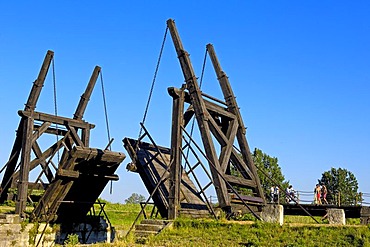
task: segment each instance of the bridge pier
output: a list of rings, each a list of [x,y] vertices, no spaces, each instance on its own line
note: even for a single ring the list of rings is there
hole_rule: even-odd
[[[277,223],[281,225],[283,225],[284,217],[284,209],[282,205],[276,204],[267,204],[267,205],[263,207],[261,214],[261,219],[262,217],[263,221],[271,223]]]
[[[347,224],[346,223],[345,213],[343,209],[328,208],[327,211],[327,215],[326,213],[325,218],[327,218],[329,222],[329,224],[343,225]]]

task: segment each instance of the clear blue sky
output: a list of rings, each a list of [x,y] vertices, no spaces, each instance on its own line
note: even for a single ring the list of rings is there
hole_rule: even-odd
[[[370,192],[369,172],[370,156],[370,87],[370,2],[364,1],[130,1],[1,1],[0,6],[0,74],[1,92],[0,101],[2,117],[0,132],[0,164],[4,164],[10,153],[19,119],[17,111],[23,108],[47,50],[54,50],[59,115],[71,117],[84,90],[95,65],[102,67],[106,93],[111,135],[115,139],[112,150],[125,152],[121,140],[125,137],[137,137],[167,21],[170,17],[175,20],[185,48],[190,54],[197,76],[200,74],[206,43],[213,43],[222,66],[229,77],[248,130],[247,137],[252,151],[256,147],[277,158],[285,176],[297,189],[311,191],[323,172],[333,167],[341,167],[352,171],[357,177],[361,191]],[[146,124],[158,144],[168,147],[170,142],[171,112],[172,102],[165,89],[170,86],[180,87],[183,82],[182,73],[170,38],[168,36]],[[103,148],[107,143],[101,89],[97,84],[85,115],[85,120],[98,125],[92,132],[91,146]],[[125,166],[130,160],[128,156],[118,171],[121,180],[115,182],[112,195],[105,191],[102,197],[112,201],[122,202],[134,192],[148,195],[138,175],[126,171]],[[37,107],[38,111],[54,113],[51,72],[49,73]],[[221,93],[208,60],[203,91],[220,98]]]

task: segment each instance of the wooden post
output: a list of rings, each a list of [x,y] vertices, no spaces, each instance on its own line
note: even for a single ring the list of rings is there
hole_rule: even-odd
[[[182,156],[181,152],[182,144],[182,129],[183,123],[184,101],[184,89],[169,88],[168,91],[173,98],[172,122],[171,141],[171,151],[169,172],[170,172],[169,194],[168,201],[169,205],[168,210],[168,219],[175,220],[177,217],[180,205],[180,191],[182,168],[181,170]]]
[[[32,143],[31,143],[33,131],[33,118],[25,118],[23,126],[22,149],[20,168],[20,175],[18,185],[18,191],[15,212],[17,214],[22,218],[26,217],[24,213],[25,212],[27,200],[28,185],[30,168],[30,160]]]

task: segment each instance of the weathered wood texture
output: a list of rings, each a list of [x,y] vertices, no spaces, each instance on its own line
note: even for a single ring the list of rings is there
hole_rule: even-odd
[[[18,112],[21,118],[13,148],[9,160],[5,165],[6,169],[2,180],[0,202],[16,199],[16,213],[23,217],[27,201],[30,197],[29,189],[40,189],[51,186],[51,193],[48,189],[33,216],[44,220],[52,216],[57,212],[63,215],[72,214],[65,219],[73,219],[77,217],[84,217],[92,204],[98,197],[106,184],[110,180],[118,180],[118,176],[113,173],[124,158],[124,154],[86,148],[89,146],[90,132],[95,126],[82,119],[100,71],[100,67],[96,66],[87,86],[78,103],[73,119],[35,111],[37,102],[39,97],[54,53],[48,50],[38,76],[33,85],[24,110]],[[44,151],[40,148],[38,141],[43,134],[52,134],[62,136],[59,140]],[[72,204],[77,206],[63,210],[64,206],[60,207],[60,202],[65,199],[72,201],[89,201],[81,204]],[[39,166],[41,171],[34,182],[29,181],[29,172]],[[54,164],[53,159],[61,148],[63,152],[58,164]],[[10,192],[10,188],[17,189],[17,196]],[[47,183],[42,180],[45,175]]]
[[[252,187],[253,191],[257,197],[264,199],[264,195],[262,187],[260,183],[256,168],[253,162],[253,160],[246,137],[246,129],[243,122],[234,94],[226,74],[222,69],[215,52],[214,48],[212,44],[208,44],[207,47],[216,75],[222,90],[227,107],[229,112],[234,113],[239,124],[238,130],[236,135],[243,159],[245,163],[242,163],[243,171],[248,169],[252,172],[255,183],[255,187]]]
[[[54,179],[41,198],[37,206],[32,213],[32,220],[58,222],[77,222],[85,217],[94,203],[110,179],[118,180],[118,176],[114,174],[119,165],[125,157],[123,153],[84,147],[75,146],[68,156],[65,162],[61,164],[56,174],[56,178]]]
[[[185,92],[184,101],[191,105],[183,115],[183,122],[188,123],[193,115],[195,115],[200,133],[203,146],[209,166],[220,207],[226,212],[230,212],[231,208],[231,204],[229,192],[230,185],[250,189],[253,195],[256,199],[250,200],[251,203],[259,202],[264,205],[265,200],[256,169],[253,163],[253,161],[246,138],[246,130],[237,103],[226,74],[223,72],[215,54],[213,46],[209,45],[207,46],[221,88],[224,96],[225,102],[202,93],[192,66],[189,55],[185,50],[182,43],[173,20],[169,19],[167,23],[182,70],[185,79],[187,92]],[[171,88],[170,95],[175,99],[177,89]],[[177,143],[181,146],[181,139],[177,137]],[[240,152],[233,146],[237,142]],[[179,121],[173,119],[172,124],[178,124]],[[231,173],[233,167],[237,174],[237,175]],[[220,150],[219,155],[215,150]],[[179,108],[176,112],[180,112]]]
[[[181,89],[174,92],[173,101],[172,123],[171,140],[171,148],[169,173],[169,177],[170,183],[169,182],[168,215],[168,219],[177,219],[178,211],[180,207],[180,193],[182,156],[181,152],[182,144],[182,135],[183,119],[182,115],[184,110],[184,91],[185,90]]]
[[[149,193],[151,194],[162,176],[165,173],[166,180],[159,187],[157,192],[153,196],[153,200],[163,218],[168,218],[169,174],[168,167],[170,163],[170,149],[162,147],[158,147],[162,155],[163,160],[155,146],[144,142],[140,142],[136,151],[134,148],[137,144],[136,140],[125,138],[123,141],[125,147],[136,166],[137,170]],[[192,210],[199,211],[197,210],[204,211],[196,214],[209,214],[206,204],[199,194],[200,194],[196,187],[185,172],[184,173],[181,166],[180,169],[181,176],[180,195],[180,215],[181,213],[181,209],[187,209],[187,213]]]
[[[230,201],[228,197],[226,184],[215,170],[213,167],[219,168],[220,164],[212,137],[210,134],[211,130],[208,121],[211,117],[206,109],[205,103],[202,99],[202,95],[190,59],[189,55],[184,49],[175,25],[173,20],[169,19],[167,23],[180,63],[190,97],[194,109],[195,115],[203,144],[205,153],[206,152],[215,187],[220,206],[223,208],[230,207]]]
[[[0,203],[3,203],[8,197],[9,188],[14,184],[13,179],[13,173],[15,172],[17,163],[19,159],[20,154],[25,155],[29,155],[31,148],[29,144],[30,140],[26,141],[24,140],[25,136],[29,138],[32,134],[33,126],[33,120],[28,118],[22,118],[18,127],[15,141],[8,162],[5,164],[6,168],[1,185]],[[43,63],[40,70],[37,78],[34,82],[24,109],[24,111],[30,112],[34,111],[43,86],[49,68],[55,52],[49,50],[45,56]],[[25,169],[21,168],[21,179],[19,180],[20,188],[18,188],[21,194],[20,195],[22,201],[18,203],[16,212],[24,211],[25,207],[25,203],[24,201],[27,196],[28,176],[29,170],[27,166]],[[24,157],[20,159],[23,165],[25,162],[29,162],[29,158]],[[22,212],[21,217],[25,216]],[[26,150],[22,150],[22,148],[27,148]],[[25,130],[29,132],[24,133]]]

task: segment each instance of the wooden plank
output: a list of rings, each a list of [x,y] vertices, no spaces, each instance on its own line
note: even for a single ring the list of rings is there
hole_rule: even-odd
[[[21,156],[20,171],[18,186],[18,193],[15,211],[21,218],[25,218],[25,212],[27,200],[28,185],[30,168],[31,146],[32,137],[33,131],[33,118],[25,118],[23,124],[22,148]]]
[[[165,160],[163,161],[158,155],[156,150],[153,150],[153,146],[147,143],[141,142],[137,151],[137,153],[133,153],[129,152],[129,155],[136,157],[136,161],[137,171],[142,179],[149,193],[151,193],[158,182],[161,176],[164,172],[168,174],[166,171],[170,162],[169,148],[159,147]],[[199,195],[199,192],[194,184],[183,169],[181,172],[181,182],[180,187],[181,195],[180,200],[181,208],[185,205],[193,204],[196,205],[202,205],[203,209],[208,207]],[[167,216],[168,212],[167,200],[169,193],[169,180],[166,180],[159,188],[159,192],[152,197],[155,204],[159,209],[159,211],[163,217]],[[126,149],[127,147],[136,145],[135,140],[125,138],[124,141]]]
[[[240,186],[251,188],[255,188],[256,186],[256,185],[255,181],[247,179],[240,177],[230,175],[226,174],[224,174],[224,177],[230,184]]]
[[[51,220],[51,222],[60,222],[78,220],[86,215],[89,210],[102,191],[109,180],[118,180],[118,176],[114,172],[117,168],[119,164],[113,164],[109,162],[102,161],[99,156],[89,160],[84,160],[79,157],[79,152],[85,153],[85,151],[90,152],[91,150],[96,151],[97,149],[75,146],[70,152],[66,152],[68,156],[65,161],[61,162],[55,179],[48,187],[32,214],[32,219],[44,221]],[[81,204],[76,203],[68,204],[64,204],[64,200],[74,202],[84,202]],[[122,153],[116,155],[118,161],[122,162]]]
[[[119,152],[115,152],[107,150],[103,150],[94,148],[84,148],[77,146],[75,146],[73,151],[71,155],[77,158],[87,160],[95,159],[98,155],[99,156],[99,160],[103,162],[119,162],[123,161],[126,157],[124,153]]]
[[[78,171],[70,170],[62,169],[58,169],[56,175],[60,177],[73,178],[78,178],[80,174],[79,173]]]

